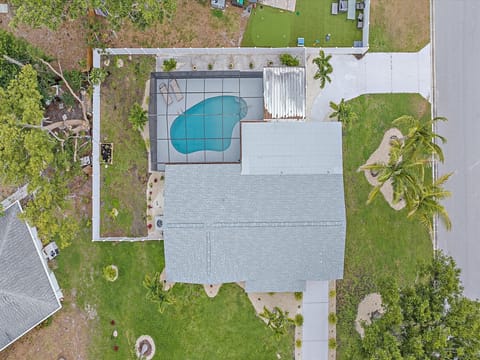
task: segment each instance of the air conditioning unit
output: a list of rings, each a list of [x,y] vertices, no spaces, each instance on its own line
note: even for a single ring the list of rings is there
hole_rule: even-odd
[[[158,231],[163,231],[163,215],[156,215],[154,219],[155,229]]]
[[[58,256],[59,252],[59,251],[58,247],[55,242],[50,242],[49,244],[45,246],[42,250],[47,260],[51,260]]]

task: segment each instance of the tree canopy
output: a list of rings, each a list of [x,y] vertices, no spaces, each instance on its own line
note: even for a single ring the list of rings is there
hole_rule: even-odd
[[[451,257],[446,256],[438,251],[431,263],[422,267],[414,284],[400,289],[392,279],[383,282],[380,290],[385,311],[384,315],[373,321],[371,325],[365,327],[365,336],[362,341],[362,353],[365,358],[374,359],[476,359],[480,357],[480,303],[466,298],[462,295],[463,290],[459,278],[460,271]]]
[[[60,150],[59,143],[42,128],[43,110],[41,103],[41,95],[38,89],[37,73],[31,65],[24,65],[16,78],[12,79],[6,89],[0,88],[0,183],[16,186],[20,186],[27,183],[31,198],[25,207],[24,217],[32,225],[37,227],[40,237],[46,241],[56,240],[61,248],[67,246],[75,235],[77,223],[68,221],[62,216],[68,192],[67,182],[74,175],[68,160],[69,152]]]
[[[34,27],[38,27],[45,26],[52,29],[56,29],[63,21],[67,20],[76,19],[87,14],[89,9],[98,9],[107,15],[107,20],[114,29],[119,29],[125,20],[129,20],[138,27],[143,28],[147,27],[158,21],[162,22],[165,19],[171,18],[176,10],[176,0],[52,0],[48,1],[26,0],[11,0],[12,5],[15,7],[15,15],[13,24],[24,23]]]

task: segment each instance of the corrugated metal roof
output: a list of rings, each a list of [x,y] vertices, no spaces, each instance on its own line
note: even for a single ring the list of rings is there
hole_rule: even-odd
[[[342,130],[341,123],[337,122],[245,122],[241,124],[242,175],[260,175],[317,174],[342,174]]]
[[[341,278],[343,274],[345,235],[345,218],[343,180],[342,174],[296,175],[281,176],[275,175],[241,175],[241,164],[191,164],[187,165],[166,165],[164,226],[166,266],[167,279],[173,281],[205,284],[243,281],[252,282],[252,288],[260,292],[259,285],[270,284],[264,291],[290,291],[292,286],[296,288],[303,280],[325,280]]]
[[[304,119],[306,111],[306,92],[305,67],[266,67],[263,74],[264,88],[264,115],[265,119]]]
[[[17,201],[6,210],[4,216],[0,217],[0,351],[61,307],[49,280],[45,267],[26,224],[17,218],[21,209]]]

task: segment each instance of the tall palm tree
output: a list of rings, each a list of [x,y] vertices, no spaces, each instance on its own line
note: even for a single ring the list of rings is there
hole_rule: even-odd
[[[329,118],[336,118],[340,122],[342,122],[343,127],[348,127],[351,123],[357,119],[357,114],[352,111],[350,104],[346,103],[343,97],[340,102],[337,104],[331,101],[330,103],[330,107],[333,111],[329,116]]]
[[[332,55],[326,56],[323,50],[320,50],[319,57],[314,58],[312,62],[317,65],[318,68],[314,76],[314,80],[320,79],[320,88],[324,88],[327,81],[330,83],[331,79],[329,75],[333,72],[333,68],[330,62]]]
[[[439,161],[444,162],[444,157],[443,152],[440,146],[434,140],[439,139],[442,143],[446,143],[446,138],[434,132],[433,129],[434,124],[439,121],[446,121],[447,119],[443,117],[436,117],[428,121],[421,121],[411,116],[404,115],[393,121],[393,124],[404,124],[410,127],[407,133],[404,137],[404,147],[406,153],[411,153],[411,156],[434,155]]]
[[[392,181],[393,193],[393,203],[398,203],[402,198],[406,200],[414,197],[419,190],[419,184],[423,178],[424,165],[429,161],[425,159],[416,159],[412,157],[405,157],[403,143],[401,139],[391,140],[390,156],[387,163],[377,163],[364,165],[359,169],[378,173],[377,177],[378,185],[373,188],[368,197],[367,204],[371,203],[378,193],[383,185],[388,181]]]
[[[407,217],[416,216],[427,227],[429,231],[433,231],[433,220],[434,216],[438,215],[445,225],[448,231],[451,229],[451,221],[447,212],[443,205],[441,205],[439,201],[451,196],[451,193],[442,187],[452,174],[450,173],[440,177],[434,182],[420,187],[420,191],[412,198],[407,202],[409,211]]]

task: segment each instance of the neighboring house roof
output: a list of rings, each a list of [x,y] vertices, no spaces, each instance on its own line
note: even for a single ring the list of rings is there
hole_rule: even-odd
[[[335,153],[340,164],[335,164],[330,173],[283,175],[241,175],[241,164],[166,165],[164,231],[167,280],[180,282],[210,284],[246,281],[246,292],[291,291],[304,291],[306,280],[329,280],[343,277],[345,233],[345,218],[343,180],[341,172],[334,173],[333,169],[341,169],[341,146],[333,146],[325,142],[322,151]],[[306,137],[315,136],[317,132],[303,132],[302,127],[307,124],[302,122],[291,128],[291,136],[295,137],[295,128]],[[341,128],[335,123],[317,123],[317,127],[331,126],[336,129],[335,135],[341,143]],[[264,142],[269,143],[268,133],[265,132]],[[276,123],[278,127],[289,126],[285,123]],[[297,138],[298,143],[302,143],[302,138]]]
[[[16,217],[21,211],[20,203],[16,202],[4,211],[4,216],[0,216],[0,351],[13,342],[61,308],[61,305],[53,289],[52,284],[47,272],[47,268],[40,251],[27,224]]]
[[[312,174],[342,174],[342,152],[341,123],[337,122],[330,123],[326,122],[306,122],[299,125],[294,122],[241,122],[242,175],[278,175],[299,174],[303,175]]]
[[[306,88],[305,67],[266,67],[263,74],[264,86],[264,115],[265,119],[304,119],[306,111]]]

